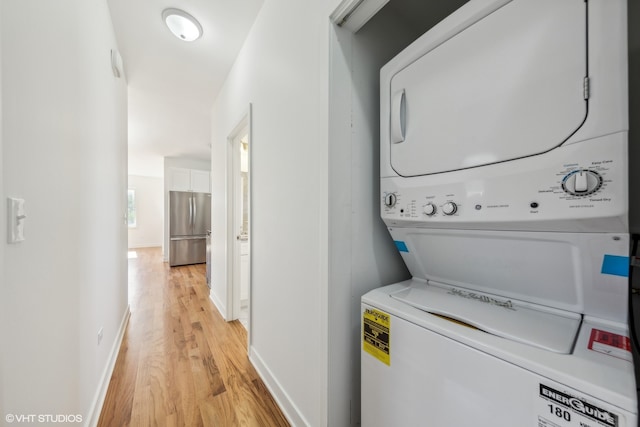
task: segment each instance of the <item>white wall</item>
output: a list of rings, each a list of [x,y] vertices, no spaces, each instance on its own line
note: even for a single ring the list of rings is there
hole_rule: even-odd
[[[136,217],[137,223],[136,227],[128,228],[128,248],[154,247],[162,246],[163,238],[164,202],[164,183],[163,178],[132,175],[128,175],[128,188],[135,190],[136,210]]]
[[[172,157],[164,157],[164,224],[163,253],[164,262],[168,262],[169,258],[169,205],[169,193],[170,181],[169,168],[183,168],[209,171],[211,166],[210,159],[195,159]]]
[[[2,341],[3,382],[2,423],[6,414],[79,414],[87,421],[97,396],[122,319],[127,314],[126,227],[123,216],[126,211],[126,82],[112,77],[109,52],[116,46],[106,0],[68,0],[52,2],[33,0],[3,0],[0,4],[2,18],[0,27],[2,62],[2,164],[4,196],[22,197],[26,200],[25,242],[9,245],[2,238],[4,267],[2,271],[4,314],[10,324]],[[97,333],[100,327],[105,329],[101,346],[97,345]]]
[[[212,298],[225,303],[227,277],[223,267],[227,265],[225,240],[232,231],[227,228],[226,189],[228,136],[248,111],[248,104],[252,103],[251,175],[252,187],[252,251],[251,358],[294,425],[322,426],[327,424],[326,388],[327,374],[327,268],[328,264],[327,205],[328,165],[327,124],[329,15],[339,0],[302,2],[295,0],[270,0],[265,2],[214,106],[212,117],[212,206],[213,254]]]

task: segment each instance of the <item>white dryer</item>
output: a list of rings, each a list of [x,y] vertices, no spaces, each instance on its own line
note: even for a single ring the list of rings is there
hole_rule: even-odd
[[[413,278],[369,292],[362,297],[362,426],[505,427],[534,426],[627,427],[637,426],[637,399],[627,321],[629,253],[627,183],[627,88],[626,0],[471,0],[403,51],[381,69],[381,215]]]

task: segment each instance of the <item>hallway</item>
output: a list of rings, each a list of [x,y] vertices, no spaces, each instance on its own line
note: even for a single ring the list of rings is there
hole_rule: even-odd
[[[105,400],[98,426],[288,426],[287,422],[248,359],[246,347],[246,332],[239,322],[226,323],[208,298],[204,264],[171,268],[163,262],[160,248],[135,249],[135,257],[129,259],[129,299],[131,315]]]

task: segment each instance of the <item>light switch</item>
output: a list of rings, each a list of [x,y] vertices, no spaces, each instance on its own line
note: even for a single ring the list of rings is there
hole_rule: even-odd
[[[24,235],[24,224],[26,217],[24,207],[25,199],[9,198],[7,199],[8,205],[8,222],[7,220],[8,228],[8,243],[16,243],[25,240]]]

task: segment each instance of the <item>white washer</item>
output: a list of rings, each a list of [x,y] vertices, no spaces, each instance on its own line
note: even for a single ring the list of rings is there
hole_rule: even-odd
[[[591,334],[623,336],[626,332],[617,325],[586,318],[582,323],[575,347],[570,354],[560,354],[472,329],[426,313],[390,296],[394,294],[423,293],[425,298],[429,297],[428,285],[415,281],[395,285],[371,292],[363,300],[363,316],[369,317],[365,311],[388,313],[390,324],[390,365],[368,353],[362,352],[362,426],[454,426],[458,427],[479,426],[503,427],[578,426],[582,427],[611,426],[636,427],[637,419],[633,373],[625,356],[605,353],[612,350],[624,351],[601,343],[603,349],[589,350]]]
[[[395,57],[381,71],[381,215],[414,279],[374,290],[362,297],[362,426],[376,426],[530,426],[631,427],[637,425],[637,398],[627,326],[628,261],[629,245],[627,214],[627,89],[626,0],[471,0]]]

